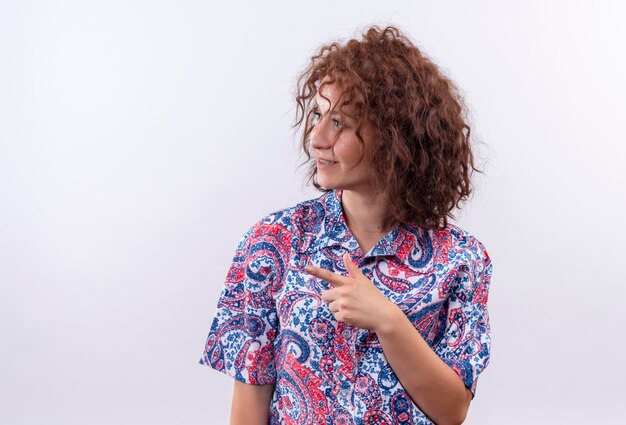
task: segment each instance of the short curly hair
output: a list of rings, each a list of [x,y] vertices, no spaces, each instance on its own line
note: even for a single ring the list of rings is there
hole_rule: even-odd
[[[347,106],[351,106],[351,116],[357,122],[356,135],[363,145],[361,130],[365,121],[371,123],[376,132],[371,158],[371,180],[376,190],[386,192],[389,197],[389,207],[384,223],[384,229],[395,223],[406,223],[426,229],[442,229],[448,226],[448,217],[455,218],[451,211],[472,193],[471,175],[475,171],[482,173],[475,165],[470,142],[470,128],[467,122],[467,108],[458,90],[452,81],[404,35],[396,27],[390,26],[382,29],[374,24],[364,32],[361,40],[351,39],[344,44],[337,42],[321,46],[303,72],[298,76],[295,97],[297,105],[295,128],[304,123],[301,146],[310,164],[307,181],[321,191],[329,191],[316,182],[316,166],[310,151],[310,134],[313,126],[312,115],[315,111],[314,98],[321,85],[337,83],[341,89],[343,102],[339,106],[342,110]]]

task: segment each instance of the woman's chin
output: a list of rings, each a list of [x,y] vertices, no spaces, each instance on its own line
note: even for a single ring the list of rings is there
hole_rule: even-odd
[[[318,185],[325,189],[331,190],[329,189],[336,189],[333,186],[332,182],[322,178],[320,180],[319,175],[317,175],[315,180]]]

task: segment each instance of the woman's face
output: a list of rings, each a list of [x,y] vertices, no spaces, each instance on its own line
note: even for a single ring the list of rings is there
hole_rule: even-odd
[[[323,86],[315,97],[314,114],[310,136],[311,145],[316,160],[317,174],[316,179],[318,184],[327,189],[344,189],[368,192],[372,190],[369,174],[370,160],[368,154],[371,149],[373,131],[369,125],[361,126],[362,145],[355,132],[357,122],[345,116],[337,107],[331,114],[330,110],[338,103],[341,92],[336,84]],[[330,103],[320,95],[320,93],[329,99]]]

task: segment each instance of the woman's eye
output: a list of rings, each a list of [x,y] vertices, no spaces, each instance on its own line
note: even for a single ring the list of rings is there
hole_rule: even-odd
[[[317,124],[320,119],[322,118],[322,114],[317,109],[313,109],[311,112],[312,118],[312,124]],[[336,119],[332,119],[333,126],[338,129],[346,127],[341,121]]]

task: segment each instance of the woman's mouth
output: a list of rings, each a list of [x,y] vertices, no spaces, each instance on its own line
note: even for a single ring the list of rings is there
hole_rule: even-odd
[[[331,166],[337,163],[337,161],[330,161],[319,158],[317,160],[318,165],[327,166]]]

